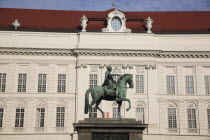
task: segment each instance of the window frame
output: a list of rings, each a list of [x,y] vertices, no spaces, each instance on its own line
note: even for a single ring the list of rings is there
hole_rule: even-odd
[[[25,108],[21,107],[18,107],[17,109],[16,107],[15,116],[15,128],[23,128],[24,127],[25,119]],[[17,112],[17,111],[19,108],[20,112]],[[21,122],[22,119],[22,124]],[[22,111],[23,109],[23,112]],[[22,115],[23,114],[23,117]]]
[[[4,122],[4,111],[5,113],[4,107],[0,107],[0,128],[3,128]],[[2,110],[2,111],[1,112],[1,110]]]
[[[66,77],[67,75],[63,73],[64,74],[59,73],[58,75],[57,86],[57,92],[60,93],[66,93],[67,82]]]
[[[65,123],[66,119],[65,120],[66,114],[66,107],[64,106],[57,106],[56,109],[56,127],[65,127]],[[60,111],[58,111],[58,108],[60,108]],[[64,108],[64,111],[62,111],[62,108]],[[59,113],[59,117],[58,119],[58,115]]]
[[[196,90],[195,87],[196,85],[195,80],[195,76],[193,75],[185,75],[185,91],[186,95],[195,95],[196,94],[195,91]],[[193,83],[193,93],[191,93],[192,91],[190,91],[190,90],[192,87],[190,87],[191,86],[190,83],[191,84],[189,79],[189,86],[189,87],[188,87],[187,86],[187,78],[186,80],[187,77],[191,77],[194,79],[192,81]],[[188,92],[187,88],[190,88],[189,89],[189,92]]]
[[[37,92],[40,93],[45,92],[46,94],[47,90],[47,74],[45,73],[39,73],[38,76],[38,81],[37,88]],[[41,80],[40,78],[41,75]],[[44,76],[45,74],[45,78]]]
[[[168,129],[177,129],[178,127],[178,123],[177,112],[177,108],[175,107],[168,107],[167,110],[168,125]],[[170,110],[173,110],[171,109],[175,110],[175,114],[171,113],[170,114]],[[170,118],[171,116],[172,118],[172,119],[170,119]],[[171,125],[170,123],[170,120],[171,120]],[[174,116],[176,117],[174,118],[173,118]]]
[[[144,74],[136,74],[135,79],[136,89],[135,87],[136,93],[140,94],[144,94],[145,92],[145,78]],[[141,75],[142,77],[143,80],[141,82]],[[139,79],[139,82],[137,82],[137,79]],[[139,76],[139,78],[136,77]],[[137,84],[138,83],[140,84]],[[143,91],[143,92],[142,93],[142,91]]]
[[[166,76],[166,91],[167,95],[175,95],[176,93],[176,80],[175,75],[171,75],[169,74],[167,75]],[[171,77],[173,77],[173,82],[171,80]],[[168,77],[170,77],[170,79],[168,82]],[[173,83],[175,85],[172,85],[172,83]]]
[[[28,78],[27,73],[18,73],[18,82],[17,91],[18,93],[27,92],[27,80],[28,82],[27,78],[27,76]],[[25,74],[25,78],[24,76]]]
[[[45,107],[37,107],[36,110],[36,127],[42,128],[45,127],[45,121],[46,119],[45,120],[46,116],[45,118],[46,114],[46,112],[45,114],[46,110]],[[41,115],[44,114],[43,116]],[[43,111],[44,109],[44,113]],[[43,121],[43,125],[42,123]]]
[[[5,91],[6,93],[7,81],[7,73],[0,73],[0,92],[4,93]]]

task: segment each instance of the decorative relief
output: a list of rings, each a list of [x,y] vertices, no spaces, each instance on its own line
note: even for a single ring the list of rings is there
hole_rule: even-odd
[[[90,65],[90,72],[95,73],[97,73],[99,69],[99,66],[97,65]]]
[[[113,73],[122,73],[122,71],[121,66],[113,66]]]
[[[141,66],[136,66],[136,73],[144,73],[144,68]]]

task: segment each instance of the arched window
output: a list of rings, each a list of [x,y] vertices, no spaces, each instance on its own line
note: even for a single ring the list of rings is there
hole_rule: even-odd
[[[169,129],[173,128],[177,128],[177,113],[176,104],[172,103],[170,103],[168,107],[168,127]]]
[[[197,133],[197,129],[196,131],[197,127],[197,120],[196,122],[197,118],[196,111],[196,107],[194,103],[189,103],[187,107],[187,111],[188,125],[188,130],[189,128],[188,132],[191,133]]]
[[[117,31],[121,29],[122,25],[122,23],[119,17],[116,17],[112,18],[111,22],[111,26],[113,30]]]
[[[210,129],[210,104],[209,104],[207,109],[207,113],[208,125],[208,129]]]
[[[145,123],[145,106],[143,102],[141,102],[137,104],[136,111],[136,120],[138,121],[142,121],[142,123]]]

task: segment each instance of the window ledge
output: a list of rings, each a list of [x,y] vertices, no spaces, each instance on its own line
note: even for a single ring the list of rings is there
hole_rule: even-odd
[[[14,131],[17,132],[24,132],[24,129],[26,128],[22,127],[14,127]]]
[[[173,133],[178,133],[178,128],[168,128],[168,132]]]
[[[66,131],[66,127],[55,127],[57,133],[58,132],[65,132]]]
[[[189,133],[198,133],[199,130],[197,129],[192,128],[188,128],[187,131]]]
[[[45,132],[46,128],[47,127],[36,127],[34,128],[36,132]]]

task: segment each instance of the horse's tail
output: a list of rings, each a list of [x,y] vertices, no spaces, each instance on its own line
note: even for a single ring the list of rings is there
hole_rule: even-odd
[[[89,103],[89,93],[91,92],[92,88],[90,88],[86,91],[85,96],[85,104],[84,113],[87,114],[88,113]]]

